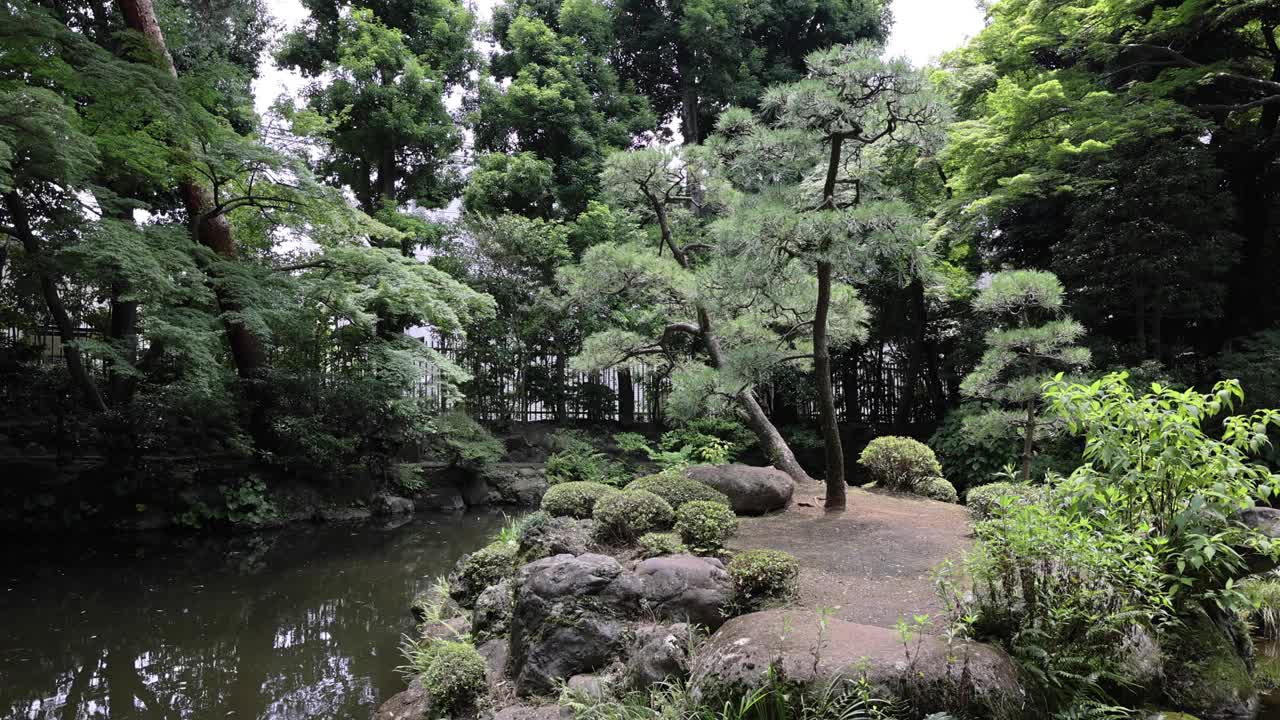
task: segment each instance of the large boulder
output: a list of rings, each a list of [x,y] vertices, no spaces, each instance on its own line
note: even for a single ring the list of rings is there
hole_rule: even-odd
[[[1025,694],[1018,681],[1017,668],[1007,655],[992,646],[960,641],[949,643],[934,636],[916,635],[905,644],[898,631],[828,618],[823,624],[813,611],[779,609],[743,615],[728,622],[694,655],[691,685],[696,696],[706,700],[719,699],[763,686],[772,665],[788,681],[818,687],[831,683],[865,681],[877,697],[906,701],[921,713],[950,712],[999,720],[1020,716]]]
[[[420,677],[415,677],[407,689],[393,696],[381,704],[373,714],[372,720],[420,720],[428,716],[431,704],[427,696]]]
[[[522,559],[530,561],[561,554],[580,555],[587,553],[590,546],[594,526],[592,520],[548,516],[544,513],[535,513],[525,525],[519,539],[519,553]]]
[[[684,623],[667,625],[643,625],[635,627],[633,645],[628,649],[623,681],[630,689],[643,690],[651,687],[656,683],[675,677],[684,677],[687,673],[691,637],[690,626]]]
[[[414,510],[414,503],[411,499],[388,494],[379,494],[374,497],[371,503],[372,512],[377,516],[392,516],[412,514]]]
[[[738,464],[696,466],[686,470],[687,477],[711,486],[728,496],[733,510],[738,514],[755,515],[780,510],[790,502],[795,485],[788,475],[772,467],[758,467]]]
[[[1166,651],[1164,693],[1172,706],[1206,720],[1249,720],[1258,713],[1259,696],[1251,675],[1250,658],[1241,654],[1242,644],[1251,651],[1252,647],[1245,628],[1241,627],[1233,620],[1215,620],[1202,611],[1183,619],[1183,625],[1161,637]]]
[[[507,579],[482,591],[476,600],[472,615],[472,634],[477,642],[508,635],[513,608],[512,596],[513,592],[512,581]]]
[[[588,553],[577,557],[564,554],[536,561],[525,566],[519,573],[511,629],[509,668],[519,694],[524,695],[546,693],[552,690],[557,682],[579,674],[591,673],[609,663],[623,649],[629,619],[638,615],[642,590],[639,578],[625,571],[615,558]]]
[[[543,470],[537,467],[527,466],[498,465],[488,467],[481,471],[481,475],[491,490],[491,497],[493,502],[524,507],[537,507],[549,486]]]
[[[672,555],[644,560],[636,566],[635,573],[641,582],[642,591],[648,607],[657,617],[682,622],[696,623],[714,629],[723,624],[725,617],[723,608],[732,600],[733,583],[720,560],[712,558],[704,558],[687,555]]]

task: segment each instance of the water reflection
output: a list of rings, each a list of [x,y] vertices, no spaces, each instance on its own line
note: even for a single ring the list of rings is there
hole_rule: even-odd
[[[404,685],[397,673],[399,636],[411,627],[407,603],[434,575],[448,570],[460,555],[482,545],[501,523],[501,515],[424,516],[396,529],[319,527],[261,536],[217,539],[161,537],[127,545],[92,541],[73,546],[11,548],[0,552],[4,582],[0,608],[0,717],[34,720],[252,718],[367,717],[378,700],[398,691]]]

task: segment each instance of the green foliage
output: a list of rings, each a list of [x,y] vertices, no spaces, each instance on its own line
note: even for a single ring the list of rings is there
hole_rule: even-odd
[[[627,472],[624,465],[601,452],[588,440],[571,433],[560,432],[555,435],[554,441],[559,450],[548,457],[545,467],[548,482],[553,485],[566,482],[590,482],[616,486],[622,486],[627,481]]]
[[[879,486],[894,490],[912,492],[928,478],[940,477],[943,471],[932,450],[926,445],[910,438],[894,436],[881,436],[873,439],[863,450],[859,457],[859,463],[865,467],[869,478]]]
[[[543,496],[540,509],[553,516],[566,516],[576,518],[588,518],[592,517],[598,501],[604,497],[619,493],[617,489],[600,483],[588,482],[568,482],[552,485]]]
[[[1280,407],[1280,368],[1275,360],[1280,354],[1280,329],[1272,329],[1238,340],[1231,351],[1223,354],[1219,361],[1221,377],[1235,379],[1249,389],[1248,404],[1252,407]]]
[[[1010,437],[970,432],[966,426],[970,419],[984,414],[986,410],[967,402],[948,411],[939,427],[929,439],[927,444],[935,453],[944,475],[961,491],[992,482],[1000,471],[1007,465],[1016,462],[1020,450],[1015,439]]]
[[[471,643],[441,640],[434,640],[413,646],[406,653],[410,668],[420,676],[425,690],[432,703],[432,707],[448,713],[456,713],[475,707],[488,692],[487,673],[487,663]]]
[[[959,496],[955,486],[942,477],[928,477],[916,485],[916,493],[938,501],[950,503],[959,503]]]
[[[1238,588],[1247,603],[1241,612],[1242,617],[1249,622],[1255,633],[1267,639],[1275,639],[1280,637],[1280,579],[1274,573],[1263,576],[1247,578],[1239,584]]]
[[[687,553],[689,549],[682,543],[680,534],[668,532],[663,533],[657,532],[650,532],[640,536],[638,543],[640,555],[645,558],[650,558]]]
[[[669,503],[654,493],[639,490],[607,494],[596,503],[593,515],[595,522],[595,537],[599,542],[621,545],[634,544],[640,536],[650,532],[671,528],[673,521],[673,511]]]
[[[673,679],[642,689],[628,692],[617,698],[603,699],[567,688],[559,700],[561,707],[571,710],[574,720],[899,720],[908,716],[906,707],[877,698],[875,691],[866,680],[843,677],[835,681],[806,687],[785,677],[779,668],[771,666],[764,671],[764,681],[760,687],[723,697],[710,697],[705,693],[695,694],[685,680]],[[948,714],[929,715],[925,720],[954,720]]]
[[[734,585],[734,606],[740,613],[753,612],[770,606],[785,604],[793,600],[797,593],[800,567],[799,561],[788,553],[776,550],[760,549],[744,551],[735,555],[728,564],[727,569]]]
[[[461,410],[453,410],[440,415],[432,420],[434,431],[431,440],[432,447],[453,465],[471,469],[476,469],[501,461],[506,452],[503,444],[481,425]]]
[[[1063,288],[1052,273],[1031,271],[1005,271],[991,277],[989,286],[981,291],[974,302],[974,309],[997,327],[985,335],[986,349],[979,364],[962,382],[961,391],[967,396],[992,401],[997,406],[983,415],[972,418],[966,427],[972,433],[998,436],[1012,430],[1022,438],[1022,479],[1029,482],[1037,434],[1051,434],[1056,424],[1042,416],[1041,387],[1057,371],[1085,367],[1090,361],[1090,351],[1074,344],[1084,333],[1083,325],[1062,316]]]
[[[279,512],[269,495],[266,484],[261,478],[254,476],[235,484],[223,484],[217,487],[223,502],[211,508],[204,501],[197,500],[186,510],[175,517],[174,522],[179,526],[199,529],[211,523],[230,523],[234,525],[260,526],[278,518]]]
[[[1148,393],[1136,396],[1123,372],[1086,385],[1068,383],[1059,377],[1046,387],[1046,398],[1072,432],[1085,435],[1084,464],[1062,482],[1078,511],[1114,533],[1127,529],[1150,534],[1157,545],[1152,554],[1166,574],[1170,594],[1179,593],[1229,609],[1242,605],[1242,599],[1229,582],[1246,567],[1240,551],[1247,548],[1268,556],[1275,553],[1269,540],[1228,520],[1234,512],[1269,500],[1280,488],[1280,477],[1250,458],[1269,444],[1268,431],[1280,425],[1280,410],[1257,410],[1250,414],[1221,417],[1221,435],[1211,437],[1202,426],[1209,420],[1230,410],[1245,394],[1235,381],[1221,381],[1206,395],[1191,389],[1179,391],[1153,383]]]
[[[779,669],[771,666],[765,670],[765,681],[760,687],[726,697],[710,697],[703,693],[695,695],[685,680],[673,679],[614,698],[604,699],[567,688],[560,698],[560,706],[571,711],[574,720],[897,720],[907,716],[904,707],[878,699],[870,684],[863,679],[841,678],[837,681],[808,687],[787,679]],[[925,720],[953,720],[949,715],[929,715]]]
[[[1156,543],[1130,532],[1098,533],[1086,517],[1059,512],[1050,503],[1014,504],[1009,504],[999,517],[976,525],[979,543],[967,567],[974,583],[974,602],[959,611],[973,618],[973,631],[981,638],[997,639],[1006,646],[1032,683],[1031,697],[1051,711],[1068,707],[1087,697],[1097,697],[1106,688],[1133,682],[1125,673],[1121,652],[1133,633],[1150,633],[1153,626],[1172,620],[1174,601],[1162,581],[1160,568],[1147,555]]]
[[[395,468],[394,482],[399,489],[407,494],[412,495],[417,493],[426,487],[427,481],[424,472],[424,466],[420,463],[400,463]]]
[[[1040,501],[1044,494],[1040,487],[1014,482],[995,482],[970,488],[965,495],[965,502],[973,522],[980,522],[998,517],[1014,506],[1032,504]]]
[[[627,484],[624,489],[628,491],[646,491],[651,492],[667,501],[674,508],[679,508],[686,503],[694,501],[708,501],[726,506],[730,504],[728,497],[718,490],[698,481],[688,478],[676,469],[639,478]]]
[[[736,533],[738,525],[737,517],[731,508],[725,503],[703,500],[694,500],[679,505],[675,513],[675,530],[686,544],[698,552],[707,553],[716,553],[723,549],[726,541]]]
[[[452,597],[465,607],[469,607],[484,589],[514,575],[518,567],[518,549],[515,543],[500,539],[468,555],[459,565],[450,581]]]

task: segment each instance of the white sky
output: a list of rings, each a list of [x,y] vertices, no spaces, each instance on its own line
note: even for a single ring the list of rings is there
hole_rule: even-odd
[[[917,65],[924,64],[961,45],[983,27],[984,17],[977,0],[891,0],[894,22],[886,53],[891,56],[904,55]],[[261,113],[283,92],[296,93],[304,84],[303,79],[294,73],[272,67],[269,60],[264,66],[262,76],[255,84],[255,104]],[[289,28],[305,18],[306,12],[299,0],[270,0],[268,4],[276,18]],[[496,0],[476,0],[475,4],[478,15],[487,18]]]

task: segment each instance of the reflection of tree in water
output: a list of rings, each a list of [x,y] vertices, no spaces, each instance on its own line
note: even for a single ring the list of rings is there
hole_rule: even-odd
[[[0,560],[16,573],[6,581],[6,612],[0,616],[0,632],[11,640],[0,652],[0,717],[60,720],[223,717],[240,718],[298,718],[364,715],[382,697],[399,690],[397,641],[409,627],[408,600],[434,575],[446,571],[460,555],[481,545],[502,520],[491,516],[463,516],[452,519],[425,518],[391,531],[331,526],[250,537],[164,539],[147,547],[47,548]]]

